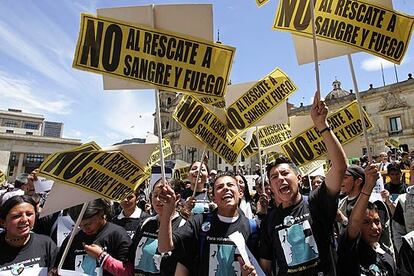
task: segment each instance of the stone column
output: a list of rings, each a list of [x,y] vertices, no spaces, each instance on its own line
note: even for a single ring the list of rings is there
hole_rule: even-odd
[[[23,172],[22,170],[24,157],[24,153],[20,153],[19,156],[18,160],[18,164],[17,169],[16,176],[22,173]]]

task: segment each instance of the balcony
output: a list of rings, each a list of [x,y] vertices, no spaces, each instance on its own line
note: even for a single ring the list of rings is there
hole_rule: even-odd
[[[402,129],[400,130],[388,131],[388,135],[391,137],[398,136],[403,134],[403,130]]]

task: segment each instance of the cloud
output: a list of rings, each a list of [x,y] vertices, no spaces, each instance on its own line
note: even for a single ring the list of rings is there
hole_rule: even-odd
[[[71,70],[70,65],[71,56],[69,54],[69,49],[73,49],[74,43],[65,33],[65,31],[61,29],[51,21],[46,19],[46,16],[42,13],[37,13],[36,18],[43,18],[41,24],[37,23],[27,22],[24,20],[8,21],[0,20],[0,51],[19,62],[23,65],[22,69],[27,68],[39,73],[64,87],[73,87],[79,83],[67,70]],[[40,34],[39,37],[34,36],[34,33]],[[25,27],[20,26],[23,24]]]
[[[105,123],[111,131],[107,131],[107,137],[112,140],[120,140],[135,137],[144,137],[148,131],[153,133],[153,124],[154,120],[153,113],[154,107],[151,105],[144,105],[138,92],[124,91],[122,92],[116,92],[116,94],[110,94],[114,97],[109,98],[104,109],[105,111]],[[118,136],[115,135],[116,132]]]
[[[79,139],[83,137],[85,135],[80,131],[75,129],[71,129],[65,130],[64,128],[64,133],[63,137],[74,138]]]
[[[70,106],[72,102],[67,99],[53,99],[52,93],[47,93],[48,97],[41,95],[48,91],[34,91],[32,87],[36,87],[36,83],[31,82],[31,81],[7,74],[7,73],[0,71],[0,98],[2,99],[1,104],[4,108],[9,107],[19,108],[28,112],[45,112],[57,114],[69,114],[71,111]]]
[[[369,71],[369,72],[373,71],[377,71],[381,70],[381,64],[382,64],[383,69],[392,68],[394,65],[394,63],[388,61],[378,57],[369,57],[371,58],[364,59],[362,62],[361,66],[365,71]],[[407,63],[409,60],[409,58],[405,57],[407,58],[404,58],[401,64]]]

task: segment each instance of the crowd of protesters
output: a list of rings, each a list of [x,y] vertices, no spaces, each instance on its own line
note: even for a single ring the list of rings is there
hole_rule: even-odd
[[[102,199],[89,201],[73,239],[69,241],[70,233],[81,212],[80,205],[40,218],[41,208],[47,197],[35,193],[36,170],[31,174],[22,174],[15,179],[14,186],[4,185],[1,194],[0,220],[2,231],[0,235],[0,275],[63,275],[71,270],[76,275],[324,275],[414,275],[414,153],[381,153],[370,162],[364,157],[348,163],[345,153],[326,121],[328,111],[326,105],[315,97],[311,112],[312,121],[326,145],[330,167],[326,175],[302,176],[297,166],[287,158],[282,156],[266,166],[266,171],[256,179],[255,192],[251,191],[245,177],[239,173],[210,171],[205,162],[195,162],[190,167],[187,186],[180,180],[158,180],[151,188],[147,197],[141,187],[118,204]]]

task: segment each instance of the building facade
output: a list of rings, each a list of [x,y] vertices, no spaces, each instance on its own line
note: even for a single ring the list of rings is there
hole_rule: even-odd
[[[407,80],[377,88],[370,85],[368,90],[360,92],[361,100],[363,107],[368,114],[373,123],[374,127],[368,131],[368,138],[372,154],[376,155],[383,151],[390,150],[385,144],[385,140],[392,138],[399,141],[401,149],[407,151],[414,151],[414,79],[410,73]],[[171,92],[161,92],[160,98],[161,112],[161,121],[163,136],[169,138],[173,149],[174,154],[168,158],[174,160],[179,159],[190,163],[193,161],[201,159],[201,149],[180,145],[178,143],[181,127],[172,117],[172,114],[179,101],[181,96]],[[244,160],[239,158],[235,165],[227,164],[218,156],[209,150],[209,167],[225,171],[230,170],[236,170],[242,168],[247,174],[253,174],[258,170],[259,164],[258,155]],[[329,92],[325,99],[327,104],[332,111],[343,107],[347,104],[356,99],[356,95],[351,91],[342,90],[340,81],[335,80],[333,83],[333,90]],[[288,103],[288,116],[294,116],[309,115],[310,111],[311,105],[296,107]],[[367,153],[365,144],[365,140],[361,135],[360,142],[360,156],[351,156],[354,157],[359,157]],[[157,125],[155,121],[154,126],[154,133],[157,133]]]
[[[81,144],[81,140],[62,138],[63,124],[54,122],[47,122],[42,115],[36,114],[25,113],[20,110],[14,109],[0,110],[0,170],[4,172],[12,181],[16,175],[24,172],[29,173],[39,166],[48,155],[52,153],[69,149],[77,146]]]

